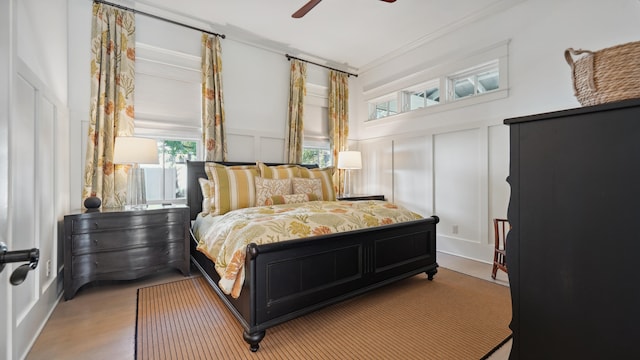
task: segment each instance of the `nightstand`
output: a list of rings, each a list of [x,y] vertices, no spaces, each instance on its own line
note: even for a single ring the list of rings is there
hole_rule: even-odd
[[[385,200],[385,199],[384,195],[349,195],[347,196],[339,196],[338,195],[337,200],[344,201],[349,201],[368,200]]]
[[[190,255],[189,238],[190,217],[189,208],[185,205],[164,206],[151,204],[148,208],[140,210],[126,210],[122,208],[104,208],[93,210],[79,210],[64,217],[64,296],[67,301],[72,298],[80,287],[95,280],[130,280],[161,271],[169,267],[177,267],[186,277],[190,272]]]

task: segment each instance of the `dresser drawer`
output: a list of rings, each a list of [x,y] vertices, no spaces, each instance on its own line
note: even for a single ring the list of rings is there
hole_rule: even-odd
[[[117,251],[88,254],[72,257],[72,278],[78,278],[89,277],[115,273],[124,273],[129,272],[134,273],[138,270],[142,270],[156,266],[168,266],[172,262],[182,261],[185,256],[183,243],[173,243],[153,247],[149,247],[130,249],[123,251]]]
[[[104,216],[92,218],[78,219],[73,219],[71,229],[72,233],[80,233],[101,230],[111,230],[127,228],[144,225],[162,225],[170,223],[184,223],[184,211],[172,211],[170,212],[163,212],[142,214],[124,213],[118,213],[117,216]]]
[[[134,228],[116,231],[105,231],[72,235],[71,250],[74,255],[90,252],[117,250],[135,247],[146,246],[150,246],[171,242],[184,242],[185,229],[182,224],[165,225],[162,226]]]

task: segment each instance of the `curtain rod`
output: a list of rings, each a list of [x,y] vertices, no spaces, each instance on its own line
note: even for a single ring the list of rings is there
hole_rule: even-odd
[[[136,14],[140,14],[146,16],[156,19],[171,23],[172,24],[188,28],[194,30],[199,31],[225,39],[227,37],[223,34],[216,33],[189,25],[172,20],[168,19],[152,14],[141,11],[123,6],[118,4],[111,3],[103,0],[94,0],[92,2],[105,4],[111,6],[116,7],[123,10],[130,11]]]
[[[351,73],[331,67],[300,58],[287,54],[284,55],[287,57],[287,60],[296,59],[305,62],[310,63],[314,65],[326,68],[332,70],[344,73],[350,76],[358,77],[358,75],[356,74]]]

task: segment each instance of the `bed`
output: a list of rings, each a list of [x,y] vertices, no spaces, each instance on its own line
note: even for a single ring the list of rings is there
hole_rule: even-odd
[[[232,296],[224,292],[219,285],[220,277],[213,262],[202,252],[197,250],[198,242],[192,230],[191,235],[191,257],[194,264],[203,274],[216,292],[243,327],[243,337],[252,352],[257,351],[268,328],[316,310],[399,280],[425,272],[426,278],[432,280],[437,272],[436,251],[436,225],[439,220],[437,216],[375,227],[258,245],[254,243],[247,244],[244,259],[244,278],[239,293]],[[204,161],[187,161],[187,200],[193,221],[202,210],[202,195],[199,179],[207,179]],[[222,162],[218,163],[229,166],[250,165],[256,163]]]

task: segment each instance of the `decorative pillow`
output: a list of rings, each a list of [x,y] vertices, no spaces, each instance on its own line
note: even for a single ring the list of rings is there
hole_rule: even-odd
[[[336,197],[332,179],[333,175],[334,169],[333,167],[309,169],[303,167],[299,167],[300,177],[305,178],[311,178],[320,179],[322,182],[322,192],[323,194],[322,199],[328,201],[335,201]]]
[[[266,201],[265,205],[289,204],[302,203],[312,201],[316,201],[321,199],[315,194],[310,193],[308,194],[300,194],[280,195],[276,195],[269,197]]]
[[[221,215],[233,210],[243,208],[252,207],[256,205],[255,193],[256,195],[254,178],[258,175],[258,170],[256,166],[226,166],[215,163],[207,163],[206,168],[213,178],[214,185],[213,204],[210,214],[215,215]]]
[[[322,183],[321,179],[313,179],[297,178],[293,178],[292,180],[293,194],[313,194],[317,196],[319,200],[323,199],[322,187]]]
[[[202,210],[201,212],[203,216],[207,215],[212,211],[214,190],[214,182],[204,178],[199,178],[198,180],[201,188],[201,192],[203,197],[202,206]]]
[[[292,186],[292,179],[268,179],[261,177],[255,177],[256,199],[256,206],[261,206],[266,205],[265,202],[267,199],[274,195],[287,195],[291,194]]]
[[[261,162],[256,162],[260,172],[260,176],[267,179],[279,179],[299,177],[299,168],[297,165],[289,164],[274,166],[268,166]]]
[[[217,168],[218,169],[230,168],[231,169],[256,169],[257,172],[257,166],[252,164],[250,165],[231,165],[227,166],[213,162],[205,162],[205,171],[209,180],[214,181],[213,172],[215,172]]]

